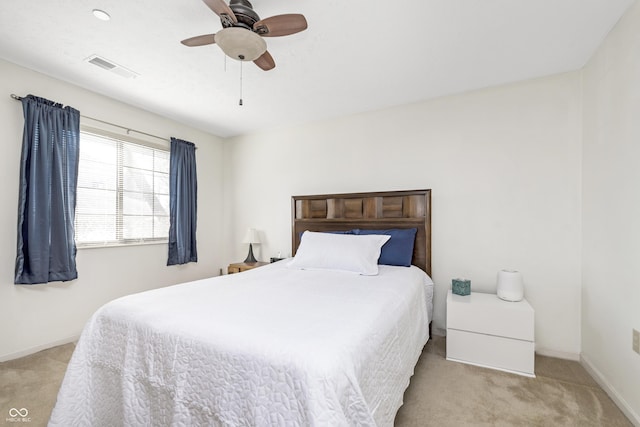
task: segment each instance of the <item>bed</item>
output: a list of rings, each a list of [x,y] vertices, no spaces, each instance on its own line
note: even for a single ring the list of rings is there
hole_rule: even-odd
[[[119,298],[100,308],[87,323],[67,369],[49,425],[54,426],[176,425],[193,426],[392,426],[414,367],[429,337],[428,326],[431,319],[433,284],[430,278],[430,190],[292,197],[292,241],[295,257],[241,273],[200,280]],[[376,274],[368,275],[330,268],[297,268],[313,250],[310,241],[341,242],[337,253],[353,244],[385,245],[389,238],[369,230],[415,230],[415,244],[411,256],[412,266],[376,265]],[[353,230],[363,230],[364,236],[351,236]]]

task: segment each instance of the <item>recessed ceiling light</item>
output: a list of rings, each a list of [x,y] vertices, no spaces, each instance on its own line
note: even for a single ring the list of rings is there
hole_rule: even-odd
[[[110,19],[110,15],[106,12],[102,10],[98,9],[93,9],[92,14],[97,18],[104,21],[109,21]]]

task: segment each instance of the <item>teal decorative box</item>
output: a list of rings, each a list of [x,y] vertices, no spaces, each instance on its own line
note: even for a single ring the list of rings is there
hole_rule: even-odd
[[[466,295],[470,295],[471,291],[470,292],[471,280],[461,279],[452,279],[452,292],[453,294],[465,296]]]

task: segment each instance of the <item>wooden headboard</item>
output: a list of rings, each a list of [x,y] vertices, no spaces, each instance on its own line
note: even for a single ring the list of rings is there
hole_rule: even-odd
[[[348,230],[356,228],[367,229],[417,228],[412,264],[420,268],[431,276],[431,190],[413,190],[409,191],[395,191],[318,195],[292,196],[292,250],[294,255],[300,243],[300,234],[304,231],[333,231]]]

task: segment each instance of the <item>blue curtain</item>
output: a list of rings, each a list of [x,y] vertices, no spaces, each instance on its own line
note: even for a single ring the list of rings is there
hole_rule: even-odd
[[[197,262],[196,232],[197,214],[197,185],[195,149],[195,144],[175,138],[171,138],[170,163],[170,222],[168,256],[167,265],[185,264],[191,262]]]
[[[24,127],[21,160],[17,234],[17,251],[14,284],[35,284],[53,281],[67,281],[77,278],[74,232],[79,146],[79,111],[45,99],[29,95],[22,99],[24,119]]]

